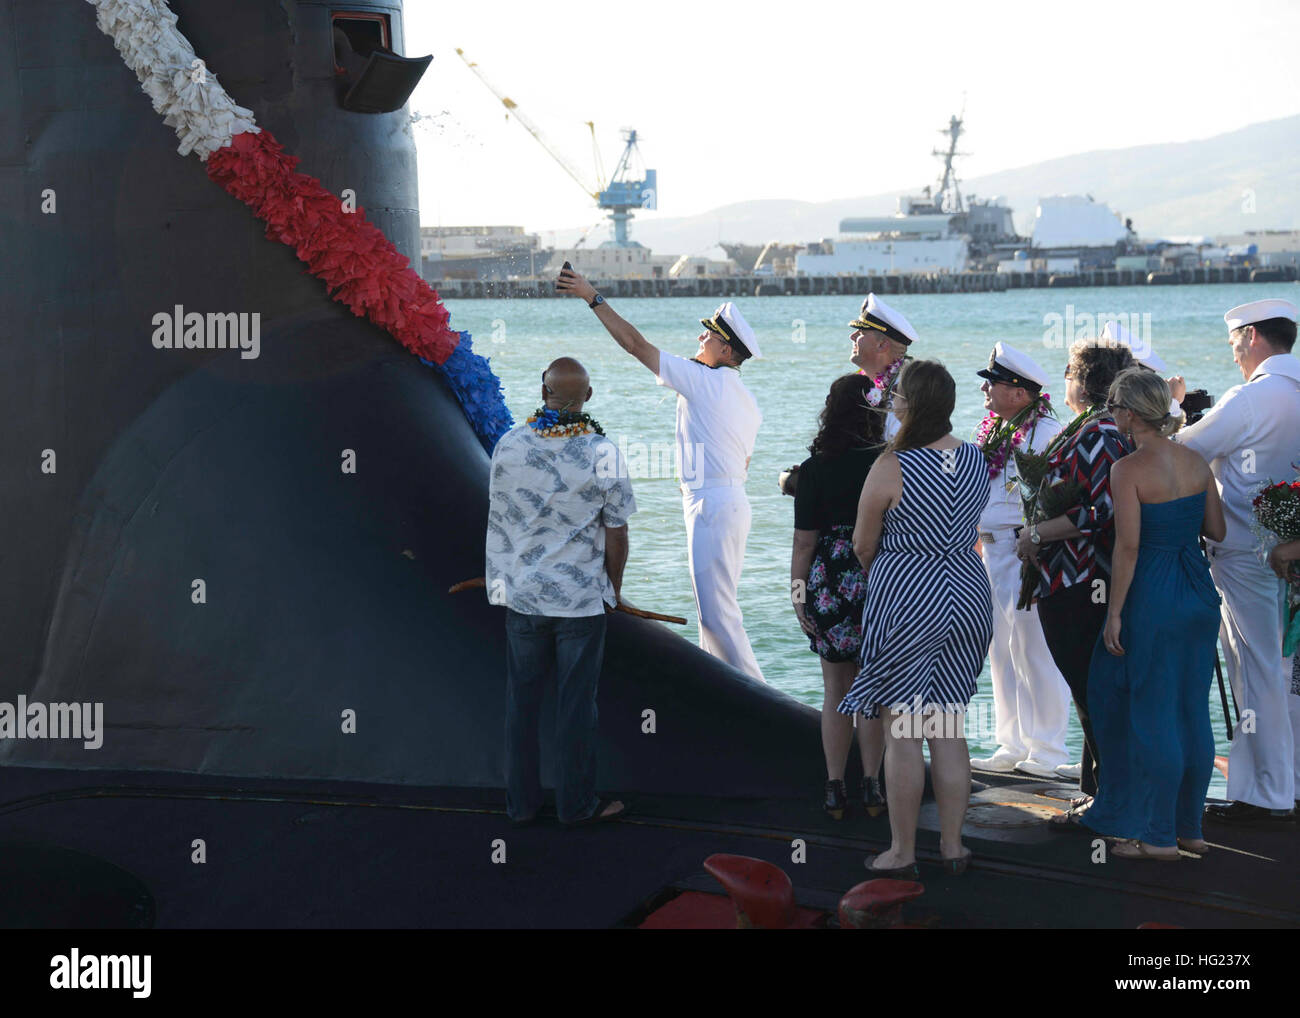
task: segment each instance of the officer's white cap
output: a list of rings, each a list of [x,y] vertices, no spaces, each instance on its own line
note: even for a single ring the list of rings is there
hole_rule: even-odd
[[[862,305],[859,316],[849,323],[849,327],[856,329],[871,329],[883,332],[892,338],[908,346],[919,338],[915,330],[903,315],[880,300],[874,293],[870,293]]]
[[[1296,322],[1300,312],[1295,303],[1281,298],[1271,298],[1251,302],[1234,307],[1225,314],[1224,319],[1230,331],[1273,318],[1286,318]]]
[[[707,329],[717,334],[730,343],[739,342],[754,359],[761,359],[762,355],[754,332],[733,302],[728,301],[719,306],[712,317],[700,321]]]
[[[1003,342],[998,342],[991,353],[988,368],[981,370],[976,374],[993,381],[999,381],[1032,389],[1039,389],[1048,384],[1048,377],[1045,371],[1027,354]]]
[[[1101,338],[1129,347],[1135,360],[1140,364],[1162,375],[1169,373],[1170,369],[1166,362],[1152,351],[1149,341],[1135,339],[1128,329],[1116,321],[1110,320],[1105,323]]]

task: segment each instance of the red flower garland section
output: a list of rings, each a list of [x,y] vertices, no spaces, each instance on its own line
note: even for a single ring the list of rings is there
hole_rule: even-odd
[[[209,177],[252,210],[267,226],[267,238],[290,246],[312,274],[324,282],[332,298],[389,332],[413,354],[442,366],[459,345],[460,335],[449,326],[449,315],[436,293],[415,271],[381,231],[367,220],[362,210],[344,212],[340,198],[326,190],[318,180],[296,171],[299,158],[287,155],[268,130],[236,134],[230,145],[213,152],[206,161]]]

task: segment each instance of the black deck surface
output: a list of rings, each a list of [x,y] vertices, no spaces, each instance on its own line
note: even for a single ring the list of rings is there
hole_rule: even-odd
[[[852,816],[838,823],[823,817],[815,801],[673,797],[639,798],[629,819],[580,830],[561,829],[552,819],[529,828],[513,828],[502,813],[503,793],[485,789],[423,789],[134,773],[82,773],[39,768],[4,768],[0,773],[0,848],[21,872],[34,844],[64,849],[28,876],[25,892],[0,905],[0,926],[104,925],[102,899],[78,922],[42,888],[79,852],[133,876],[148,890],[157,927],[562,927],[597,928],[630,924],[671,887],[713,888],[700,863],[715,851],[745,854],[773,861],[791,874],[800,903],[832,911],[842,892],[865,879],[863,855],[888,843],[888,820]],[[1147,921],[1206,928],[1288,927],[1300,924],[1300,834],[1206,827],[1211,853],[1170,864],[1121,860],[1096,863],[1090,837],[1047,831],[1037,814],[1061,806],[1065,787],[1027,779],[977,774],[990,785],[974,795],[965,834],[976,858],[967,874],[952,879],[925,862],[937,858],[937,833],[921,832],[923,897],[908,911],[941,927],[1132,928]],[[806,863],[791,863],[794,838],[806,842]],[[191,862],[194,839],[205,841],[206,863]],[[505,842],[506,862],[492,862],[495,839]],[[921,825],[932,820],[934,806],[926,804]],[[138,908],[119,925],[136,925]]]

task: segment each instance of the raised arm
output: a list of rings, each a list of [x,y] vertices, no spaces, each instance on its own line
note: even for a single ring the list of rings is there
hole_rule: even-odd
[[[659,371],[659,349],[647,341],[636,328],[622,318],[606,303],[600,303],[595,310],[597,317],[617,343],[636,358],[658,377]],[[556,289],[579,297],[589,304],[598,292],[584,277],[571,268],[561,270]]]
[[[1248,397],[1244,395],[1244,386],[1238,386],[1223,395],[1219,403],[1207,410],[1201,420],[1175,433],[1171,438],[1179,444],[1195,450],[1209,463],[1233,453],[1242,448],[1242,438],[1249,430],[1252,422]]]

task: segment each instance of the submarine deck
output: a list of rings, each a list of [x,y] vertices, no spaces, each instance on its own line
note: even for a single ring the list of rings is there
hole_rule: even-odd
[[[862,857],[889,844],[888,818],[851,813],[838,823],[823,815],[816,801],[642,795],[632,800],[630,817],[577,830],[562,830],[553,819],[517,829],[504,817],[502,791],[128,772],[95,772],[5,767],[0,815],[0,876],[13,891],[0,906],[0,927],[329,928],[596,928],[636,926],[648,912],[680,890],[720,890],[701,866],[716,851],[748,855],[774,862],[791,876],[798,904],[833,913],[841,894],[867,878]],[[1294,827],[1273,831],[1205,826],[1211,852],[1173,864],[1096,858],[1092,837],[1049,830],[1041,820],[1064,807],[1071,790],[1058,782],[975,772],[985,787],[973,793],[964,835],[975,856],[967,873],[954,878],[927,864],[938,859],[934,804],[923,804],[917,850],[925,892],[906,912],[939,928],[1129,928],[1154,922],[1193,928],[1264,928],[1300,926],[1300,837]],[[203,839],[207,860],[200,866],[191,859],[195,839]],[[805,843],[806,861],[792,863],[792,840]],[[505,861],[492,861],[495,840],[504,840]]]

